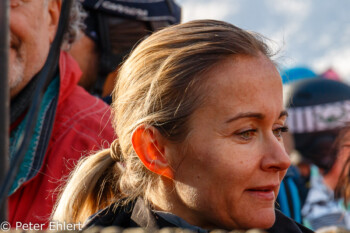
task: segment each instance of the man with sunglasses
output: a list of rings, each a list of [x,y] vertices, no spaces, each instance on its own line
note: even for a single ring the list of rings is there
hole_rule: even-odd
[[[92,96],[77,84],[80,78],[81,72],[78,65],[70,55],[63,51],[53,56],[59,56],[59,62],[44,66],[54,67],[54,75],[47,77],[47,84],[43,93],[33,134],[24,138],[29,144],[9,192],[9,210],[8,219],[11,226],[34,224],[47,224],[55,202],[58,189],[78,160],[92,150],[98,150],[102,148],[104,143],[113,141],[113,132],[109,120],[109,107],[99,99]],[[29,122],[31,110],[31,105],[40,76],[57,32],[63,0],[10,0],[10,40],[9,63],[9,82],[11,102],[10,158],[14,159],[22,145],[21,141],[26,133],[26,126]],[[73,0],[68,25],[62,46],[67,47],[74,42],[76,36],[80,30],[82,15],[79,1]]]

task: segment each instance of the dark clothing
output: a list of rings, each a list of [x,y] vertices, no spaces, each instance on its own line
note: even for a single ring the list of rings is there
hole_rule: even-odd
[[[141,227],[147,230],[152,231],[162,228],[167,227],[178,227],[166,221],[153,213],[140,197],[137,201],[129,203],[127,206],[119,207],[115,204],[113,204],[105,209],[99,212],[90,218],[85,225],[85,229],[94,226],[100,226],[104,227],[111,226],[117,226],[122,228],[126,228]]]
[[[284,233],[282,232],[291,233],[299,233],[297,232],[304,233],[309,233],[313,232],[313,231],[307,228],[291,219],[286,216],[278,210],[275,211],[276,215],[276,220],[274,224],[271,228],[267,230],[267,232],[272,233]]]
[[[280,186],[279,194],[278,194],[276,202],[278,203],[276,206],[283,214],[299,223],[303,223],[302,218],[301,210],[305,202],[307,194],[309,190],[307,180],[303,177],[302,177],[297,167],[293,166],[290,166]]]
[[[113,204],[107,208],[99,212],[90,218],[85,225],[85,229],[95,226],[100,226],[104,227],[111,226],[115,226],[123,228],[127,228],[140,227],[152,232],[159,229],[167,227],[187,228],[188,227],[179,226],[171,223],[150,210],[150,208],[145,204],[143,200],[139,198],[137,201],[128,204],[127,206],[119,207],[115,204]],[[276,210],[276,219],[275,224],[266,232],[273,233],[308,233],[314,232],[297,223],[293,220],[283,215],[280,211]]]

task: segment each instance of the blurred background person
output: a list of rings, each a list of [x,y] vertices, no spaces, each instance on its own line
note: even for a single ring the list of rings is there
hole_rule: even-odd
[[[337,172],[339,177],[335,191],[335,199],[340,200],[338,201],[343,201],[344,211],[347,210],[344,214],[344,220],[347,229],[349,229],[350,218],[349,209],[350,187],[350,143],[350,123],[346,123],[346,125],[340,132],[338,136],[335,141],[334,147],[335,151],[338,155],[337,161],[335,166],[341,167]],[[333,226],[321,227],[315,232],[320,233],[343,233],[350,232],[350,230],[346,230],[345,229],[344,225],[340,226],[336,226],[332,225]],[[339,175],[339,170],[341,172]]]
[[[323,78],[317,78],[307,79],[291,83],[288,95],[290,95],[288,108],[289,116],[287,123],[294,140],[294,145],[301,157],[301,161],[297,164],[300,172],[304,180],[305,187],[298,187],[307,190],[306,196],[302,198],[302,212],[303,222],[306,226],[316,229],[324,226],[331,225],[346,227],[346,212],[340,201],[334,198],[334,191],[342,169],[342,165],[346,160],[348,155],[341,153],[336,149],[335,142],[346,122],[350,121],[350,87],[344,83]]]
[[[112,91],[115,81],[113,71],[116,72],[119,65],[135,45],[153,32],[172,24],[180,23],[181,17],[181,8],[172,0],[137,0],[133,1],[115,0],[80,0],[87,14],[85,21],[85,28],[80,39],[71,46],[70,53],[77,61],[83,72],[79,84],[91,93],[103,97],[106,102],[110,103],[111,99],[110,95]]]
[[[287,216],[293,219],[299,223],[303,223],[302,218],[301,209],[304,203],[308,191],[306,181],[303,177],[301,173],[302,172],[301,168],[302,160],[299,153],[295,149],[294,141],[293,136],[290,132],[286,132],[283,136],[284,145],[287,153],[289,154],[291,158],[292,164],[289,168],[281,184],[280,191],[277,198],[277,207]],[[301,80],[309,79],[317,77],[317,75],[314,71],[309,68],[305,66],[299,66],[279,71],[283,82],[284,96],[284,100],[286,108],[288,105],[287,103],[290,97],[285,93],[288,93],[291,83]],[[295,165],[298,164],[298,167]]]
[[[349,205],[350,197],[350,170],[349,172],[350,164],[350,158],[347,158],[345,162],[343,163],[342,172],[336,187],[336,197],[338,198],[342,198],[344,199],[344,203],[347,207]],[[350,153],[350,123],[348,123],[346,127],[342,130],[341,134],[337,140],[337,148],[339,152],[345,154],[349,155]]]

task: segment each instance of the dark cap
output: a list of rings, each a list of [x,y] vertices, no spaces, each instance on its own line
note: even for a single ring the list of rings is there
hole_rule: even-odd
[[[332,146],[341,129],[346,123],[350,121],[350,86],[342,82],[321,78],[313,78],[292,83],[290,87],[290,96],[288,109],[289,115],[287,123],[291,133],[293,134],[296,148],[306,160],[308,160],[326,171],[328,171],[333,165],[337,155],[332,153]]]
[[[101,11],[112,15],[136,20],[145,21],[169,21],[170,24],[175,24],[180,22],[181,18],[181,8],[172,0],[107,0],[80,0],[84,8],[88,10],[95,11]]]

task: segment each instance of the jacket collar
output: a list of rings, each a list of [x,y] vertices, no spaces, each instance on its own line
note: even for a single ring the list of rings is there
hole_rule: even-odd
[[[67,53],[68,52],[61,51],[60,56],[59,64],[60,76],[60,83],[59,100],[59,104],[61,103],[71,94],[73,90],[76,86],[81,76],[82,72],[79,67],[78,63],[74,60],[72,56]]]

